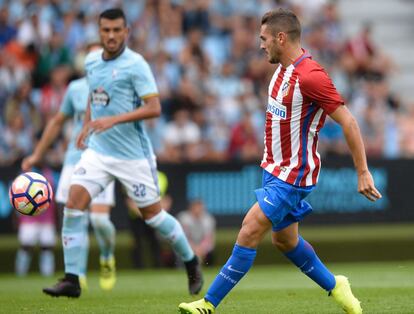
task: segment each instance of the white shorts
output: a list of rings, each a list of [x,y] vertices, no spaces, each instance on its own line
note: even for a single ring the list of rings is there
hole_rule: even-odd
[[[46,223],[23,223],[19,225],[18,234],[18,238],[21,245],[26,246],[34,246],[38,244],[43,247],[53,247],[56,241],[56,237],[55,226],[52,224]]]
[[[119,180],[126,190],[129,197],[134,200],[138,207],[146,207],[160,201],[160,195],[159,191],[155,157],[150,159],[128,160],[124,160],[102,155],[90,149],[86,149],[82,154],[81,159],[76,166],[72,178],[71,184],[77,184],[82,186],[87,189],[91,197],[93,198],[108,186],[115,178]]]
[[[67,202],[71,180],[71,178],[75,168],[75,165],[64,165],[61,172],[55,198],[56,202],[64,204]],[[115,205],[115,183],[113,180],[105,189],[94,198],[92,200],[91,204],[99,204],[111,206],[111,207]]]

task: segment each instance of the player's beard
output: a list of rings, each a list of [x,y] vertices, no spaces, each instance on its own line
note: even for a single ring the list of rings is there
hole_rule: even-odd
[[[109,46],[109,40],[104,46],[104,48],[106,51],[111,57],[118,56],[123,49],[125,45],[125,43],[123,42],[117,43],[115,40],[114,43],[116,44]]]
[[[280,58],[281,52],[279,48],[278,48],[276,43],[275,42],[274,46],[270,47],[268,55],[268,59],[269,63],[274,64],[276,64],[280,62]]]
[[[109,53],[113,54],[117,52],[121,49],[122,45],[122,44],[115,42],[117,41],[112,40],[110,41],[108,41],[105,45],[105,51],[106,49]]]

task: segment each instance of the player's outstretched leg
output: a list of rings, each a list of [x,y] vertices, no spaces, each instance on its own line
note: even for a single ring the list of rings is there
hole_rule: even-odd
[[[79,252],[87,234],[85,220],[86,214],[81,210],[64,208],[64,212],[62,234],[62,238],[64,254],[65,273],[65,277],[52,287],[44,288],[43,292],[49,295],[57,297],[63,296],[72,297],[79,297],[81,293],[81,290],[79,282],[79,277],[80,265]]]
[[[336,284],[334,288],[330,293],[330,294],[335,300],[343,309],[345,313],[352,314],[362,314],[362,309],[359,301],[353,294],[348,280],[345,276],[339,275],[335,276]]]
[[[104,213],[102,212],[92,212],[90,215],[91,221],[100,250],[100,264],[101,268],[100,279],[100,287],[104,290],[112,290],[116,282],[116,266],[114,254],[115,246],[115,238],[116,230],[110,218],[109,212]]]
[[[171,215],[162,209],[158,214],[151,218],[146,220],[146,223],[155,229],[166,239],[171,243],[174,250],[184,263],[186,268],[188,279],[189,291],[191,295],[197,294],[201,291],[203,284],[203,278],[199,261],[195,255],[189,243],[179,222]]]

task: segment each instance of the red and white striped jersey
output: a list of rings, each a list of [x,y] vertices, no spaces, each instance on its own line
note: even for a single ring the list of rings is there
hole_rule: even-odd
[[[286,69],[279,65],[273,76],[269,85],[269,92],[265,127],[264,142],[265,146],[263,159],[260,166],[278,178],[290,184],[298,186],[308,186],[315,185],[318,179],[321,165],[320,156],[317,151],[318,141],[318,133],[325,121],[326,115],[333,112],[344,103],[326,72],[318,63],[312,60],[310,55],[306,51]]]

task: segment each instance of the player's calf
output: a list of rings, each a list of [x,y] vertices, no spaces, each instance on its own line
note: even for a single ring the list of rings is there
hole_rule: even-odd
[[[195,255],[191,247],[179,222],[171,215],[163,210],[161,210],[158,214],[149,219],[146,220],[146,223],[155,229],[166,239],[171,243],[173,249],[185,264],[189,282],[189,288],[190,294],[197,294],[201,290],[203,283],[203,279],[198,259]]]

